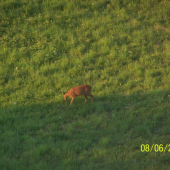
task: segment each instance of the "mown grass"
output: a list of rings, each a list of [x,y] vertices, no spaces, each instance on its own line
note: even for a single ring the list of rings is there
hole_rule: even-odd
[[[170,23],[170,2],[166,0],[139,0],[135,1],[125,0],[95,0],[89,1],[67,0],[63,1],[55,0],[50,1],[39,0],[29,1],[1,0],[0,5],[0,132],[0,169],[4,170],[29,169],[93,169],[112,169],[116,170],[125,169],[163,169],[170,169],[170,144],[165,151],[158,151],[156,147],[150,152],[141,152],[141,144],[150,144],[150,150],[153,144],[163,144],[164,148],[170,141],[169,129],[170,71]],[[70,101],[64,102],[62,92],[80,84],[91,84],[92,88],[92,93],[95,97],[95,102],[91,104],[91,98],[85,105],[83,97],[76,98],[73,105],[69,106]]]

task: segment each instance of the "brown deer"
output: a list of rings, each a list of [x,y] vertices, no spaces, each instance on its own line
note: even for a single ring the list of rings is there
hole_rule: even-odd
[[[72,99],[70,103],[70,105],[72,104],[74,100],[77,96],[83,95],[85,96],[85,100],[84,104],[88,99],[87,96],[90,96],[92,98],[92,102],[93,104],[94,97],[95,96],[91,95],[91,91],[92,87],[89,85],[79,85],[81,86],[74,87],[67,91],[69,92],[65,93],[63,92],[65,102],[67,99],[67,97],[73,98]]]

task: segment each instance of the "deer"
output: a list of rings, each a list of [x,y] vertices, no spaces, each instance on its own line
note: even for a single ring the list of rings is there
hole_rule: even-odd
[[[67,99],[67,97],[73,98],[72,99],[70,103],[70,105],[73,103],[74,99],[78,96],[84,95],[85,97],[85,102],[83,103],[86,103],[88,99],[87,96],[90,96],[92,99],[92,104],[94,100],[94,97],[91,93],[91,89],[93,88],[89,85],[83,84],[85,85],[79,85],[81,86],[74,87],[67,91],[67,93],[65,93],[63,92],[65,102]]]

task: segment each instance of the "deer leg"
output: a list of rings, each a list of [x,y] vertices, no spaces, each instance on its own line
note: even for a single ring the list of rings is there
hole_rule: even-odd
[[[89,95],[92,99],[92,104],[94,101],[94,96],[90,94]]]
[[[86,95],[84,95],[85,97],[85,102],[83,103],[86,103],[88,99]]]
[[[70,106],[72,104],[75,98],[76,97],[73,97],[70,103]]]

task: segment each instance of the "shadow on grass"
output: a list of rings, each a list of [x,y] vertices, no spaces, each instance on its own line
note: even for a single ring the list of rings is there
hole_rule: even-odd
[[[117,169],[128,167],[131,169],[140,169],[148,167],[163,169],[168,168],[170,159],[169,151],[170,147],[168,146],[165,152],[161,153],[159,146],[169,144],[170,139],[169,130],[169,97],[170,91],[154,91],[146,94],[132,94],[128,96],[120,96],[116,95],[104,96],[96,96],[93,105],[90,98],[84,105],[84,98],[80,97],[74,100],[73,105],[69,106],[69,101],[59,104],[54,102],[52,103],[34,104],[26,106],[19,106],[15,105],[10,108],[0,110],[0,156],[3,160],[0,164],[1,169],[16,169],[16,167],[27,167],[28,169],[50,168],[57,167],[61,169],[69,168],[74,169],[74,168],[83,169],[83,167],[89,167],[89,169],[94,169],[99,168],[106,169],[110,167]],[[147,153],[145,146],[141,152],[141,144],[148,145],[158,144],[158,147],[154,147],[153,152]]]

